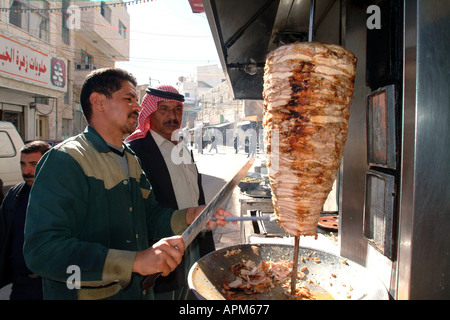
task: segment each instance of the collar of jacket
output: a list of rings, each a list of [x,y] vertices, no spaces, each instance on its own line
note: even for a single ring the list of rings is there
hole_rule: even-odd
[[[94,146],[98,152],[112,152],[110,148],[106,142],[102,137],[95,129],[90,126],[87,126],[84,131],[83,133],[86,137]],[[125,151],[133,155],[135,155],[134,151],[132,151],[125,143],[121,143],[124,148],[124,153]]]

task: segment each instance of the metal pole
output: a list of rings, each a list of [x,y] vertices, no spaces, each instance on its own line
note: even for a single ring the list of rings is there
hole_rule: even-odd
[[[299,252],[299,244],[300,236],[295,236],[294,252],[293,257],[293,265],[291,277],[291,295],[293,296],[295,295],[295,291],[297,279],[298,260]]]
[[[310,12],[309,23],[309,27],[308,42],[312,42],[313,40],[314,23],[315,7],[316,3],[315,0],[311,0],[310,3]]]
[[[298,260],[300,241],[300,236],[295,236],[294,250],[293,259],[293,265],[291,277],[291,295],[295,296],[295,291],[297,279]],[[310,8],[309,27],[308,42],[312,42],[313,40],[314,19],[315,11],[315,0],[311,0],[310,4]]]

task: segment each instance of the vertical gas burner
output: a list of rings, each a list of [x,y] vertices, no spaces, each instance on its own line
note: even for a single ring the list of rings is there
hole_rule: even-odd
[[[395,85],[389,85],[375,91],[368,96],[367,107],[367,161],[370,168],[366,173],[366,185],[364,219],[363,229],[364,235],[370,244],[388,258],[394,260],[395,245],[394,236],[396,236],[395,223],[396,216],[395,212],[396,198],[396,180],[399,175],[397,168],[398,156],[396,117],[396,92]]]
[[[397,158],[396,139],[395,104],[395,86],[391,85],[382,88],[370,94],[368,98],[367,115],[367,140],[368,161],[369,165],[395,170]]]
[[[368,170],[366,177],[366,194],[364,220],[364,236],[368,239],[369,243],[389,259],[393,260],[394,252],[394,210],[395,180],[395,176],[372,170]]]

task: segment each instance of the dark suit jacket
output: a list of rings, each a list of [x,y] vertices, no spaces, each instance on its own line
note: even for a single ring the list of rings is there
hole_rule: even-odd
[[[7,194],[0,208],[0,288],[7,285],[13,281],[13,273],[11,257],[12,238],[12,234],[14,215],[19,202],[22,197],[22,192],[25,182],[23,181],[10,189]]]
[[[163,206],[179,210],[169,172],[162,155],[150,132],[148,132],[145,138],[131,141],[129,145],[136,154],[140,160],[142,168],[151,184],[157,201]],[[154,288],[155,292],[167,292],[187,285],[184,269],[184,258],[182,262],[169,276],[158,278]],[[208,231],[200,234],[195,238],[199,241],[200,257],[215,250],[214,242],[212,232]],[[201,183],[201,175],[198,173],[198,185],[200,193],[198,205],[205,205],[205,198],[203,189]]]

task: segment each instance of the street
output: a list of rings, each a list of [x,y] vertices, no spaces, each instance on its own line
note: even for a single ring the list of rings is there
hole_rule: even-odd
[[[197,164],[199,172],[202,174],[202,180],[207,204],[212,198],[238,171],[248,160],[247,155],[242,149],[236,154],[232,147],[218,146],[218,153],[215,152],[209,153],[208,148],[204,149],[204,153],[199,155],[194,148],[194,158]],[[219,249],[240,243],[240,225],[231,223],[224,227],[219,227],[213,231],[216,249]],[[223,203],[222,208],[228,211],[235,216],[240,216],[240,205],[239,201],[240,189],[236,187],[229,199]],[[249,172],[253,171],[255,166],[259,166],[265,155],[257,154],[254,165]]]

